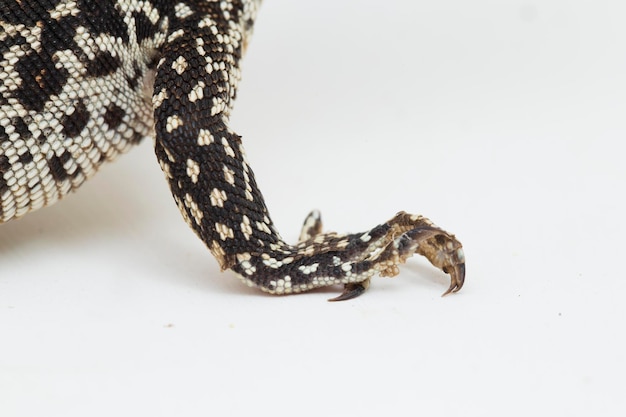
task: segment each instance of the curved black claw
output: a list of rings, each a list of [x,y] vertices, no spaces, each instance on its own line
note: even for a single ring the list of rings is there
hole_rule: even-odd
[[[444,267],[444,272],[450,274],[451,279],[451,283],[448,289],[442,295],[442,297],[447,295],[453,292],[457,292],[463,287],[465,276],[465,262],[456,264],[453,268]]]
[[[355,298],[359,296],[365,292],[369,287],[370,281],[371,280],[367,279],[361,282],[355,283],[349,283],[344,285],[344,291],[338,296],[327,300],[333,302],[336,301],[343,301]]]

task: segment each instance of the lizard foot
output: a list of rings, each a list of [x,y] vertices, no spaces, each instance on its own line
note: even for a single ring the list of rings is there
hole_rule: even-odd
[[[426,218],[401,212],[388,222],[362,234],[340,236],[333,233],[322,234],[322,223],[319,211],[312,211],[305,220],[300,234],[298,247],[310,252],[317,252],[319,258],[322,253],[333,254],[332,260],[334,265],[338,267],[349,276],[350,280],[334,281],[336,283],[344,283],[344,292],[328,301],[344,301],[360,296],[369,288],[371,276],[377,272],[382,276],[392,277],[399,273],[398,266],[415,253],[423,255],[437,268],[450,275],[451,282],[449,287],[442,296],[458,291],[463,287],[465,276],[465,258],[461,243],[451,234],[435,226]],[[327,279],[317,286],[329,285],[331,281]],[[311,268],[318,268],[314,263]]]

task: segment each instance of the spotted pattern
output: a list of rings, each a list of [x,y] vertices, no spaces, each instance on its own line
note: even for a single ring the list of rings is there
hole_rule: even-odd
[[[395,276],[399,265],[415,252],[425,256],[434,266],[451,275],[450,291],[458,291],[464,283],[464,254],[459,240],[422,217],[401,213],[369,231],[355,234],[322,233],[321,217],[317,211],[307,217],[297,244],[286,244],[274,227],[244,150],[240,137],[229,128],[229,116],[240,78],[239,64],[248,41],[261,0],[3,0],[0,6],[0,222],[5,222],[55,202],[81,185],[106,161],[110,161],[146,136],[154,138],[156,155],[183,217],[216,258],[222,269],[232,269],[247,284],[275,294],[296,293],[327,285],[346,284],[343,300],[363,291],[372,275]]]

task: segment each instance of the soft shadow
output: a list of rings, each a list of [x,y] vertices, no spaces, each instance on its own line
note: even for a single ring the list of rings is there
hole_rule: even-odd
[[[405,278],[411,278],[411,281],[415,281],[419,285],[436,287],[441,286],[443,292],[450,284],[450,279],[448,275],[437,269],[425,260],[417,258],[409,261],[405,264],[401,266],[401,272],[399,277],[405,276]]]
[[[107,175],[87,182],[77,192],[67,196],[61,201],[52,206],[44,208],[0,226],[0,257],[18,248],[39,245],[42,241],[55,246],[70,246],[106,235],[113,235],[126,232],[130,223],[140,229],[141,223],[150,222],[152,209],[140,201],[143,197],[135,187],[127,187],[122,181],[118,181],[115,176]]]

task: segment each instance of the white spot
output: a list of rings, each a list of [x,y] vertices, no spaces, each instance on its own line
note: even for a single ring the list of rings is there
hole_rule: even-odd
[[[166,123],[166,129],[168,133],[170,133],[174,130],[182,126],[183,124],[182,119],[180,119],[177,115],[173,115],[173,116],[168,117]]]
[[[247,164],[243,163],[242,162],[243,170],[243,175],[244,181],[246,188],[246,190],[251,191],[252,191],[252,188],[250,184],[250,180],[248,172]]]
[[[283,265],[282,261],[280,261],[274,258],[270,258],[262,261],[267,266],[274,269],[277,269],[283,266]]]
[[[166,90],[164,89],[163,89],[158,93],[152,96],[153,107],[157,108],[161,106],[164,100],[168,98],[168,94]]]
[[[369,233],[364,233],[360,238],[363,242],[367,242],[371,240],[371,235],[370,237]]]
[[[210,196],[210,201],[212,206],[217,207],[223,207],[224,203],[227,199],[227,195],[226,195],[225,191],[215,188],[211,191]]]
[[[186,3],[178,3],[175,7],[175,13],[176,17],[180,19],[184,19],[192,15],[194,13],[193,12]]]
[[[210,132],[210,131],[203,129],[201,129],[198,136],[198,145],[202,146],[206,146],[214,142],[214,138]]]
[[[252,232],[251,224],[249,218],[245,215],[243,215],[242,222],[240,225],[241,229],[242,232],[246,240],[250,240],[248,239],[252,236],[253,230]]]
[[[184,35],[185,32],[182,28],[171,33],[168,37],[167,42],[170,43],[177,39],[178,38]]]
[[[199,55],[204,56],[206,53],[205,49],[203,48],[204,44],[204,40],[200,37],[199,36],[196,40],[196,45],[197,45],[196,49],[199,54]]]
[[[302,273],[307,275],[311,273],[315,273],[317,271],[319,264],[320,263],[313,263],[315,264],[307,265],[303,265],[298,268]]]
[[[171,173],[171,169],[169,164],[167,162],[160,160],[159,159],[159,163],[163,172],[164,172],[167,178],[172,179],[173,177]]]
[[[272,234],[271,231],[266,223],[259,222],[257,221],[256,223],[258,230],[265,232],[265,233],[270,235]]]
[[[232,185],[234,185],[235,181],[234,171],[225,165],[224,165],[223,169],[225,181]]]
[[[256,267],[252,266],[252,264],[248,261],[244,261],[240,264],[244,271],[247,275],[252,275],[255,271],[256,273]]]
[[[187,69],[188,65],[188,64],[186,60],[183,56],[179,56],[176,60],[172,62],[172,69],[173,69],[180,75]]]
[[[227,155],[233,158],[235,157],[235,155],[234,151],[228,142],[228,140],[224,137],[223,136],[221,140],[223,147],[224,145],[225,152]]]
[[[220,234],[220,239],[225,240],[228,238],[234,238],[234,233],[232,229],[226,225],[219,223],[215,223],[215,227],[216,231]]]
[[[222,98],[218,97],[213,97],[212,102],[213,104],[211,108],[211,116],[214,116],[221,113],[225,110],[227,106],[225,102]]]
[[[249,253],[241,253],[236,255],[237,260],[240,262],[244,261],[252,259],[251,258],[251,254]]]
[[[215,22],[211,19],[209,15],[205,15],[202,20],[198,23],[198,28],[202,28],[209,27],[211,28],[214,35],[217,33],[217,30]]]
[[[345,263],[341,265],[341,269],[346,272],[350,271],[352,269],[352,265],[349,263]]]
[[[194,184],[198,182],[198,176],[200,172],[200,168],[199,164],[191,159],[187,159],[187,167],[186,172],[187,174],[191,179]]]
[[[203,217],[203,213],[199,208],[197,204],[192,198],[190,194],[186,194],[184,202],[186,207],[188,208],[195,220],[196,224],[200,225]]]
[[[333,256],[333,265],[335,266],[339,266],[341,263],[341,259],[339,257],[335,256]]]
[[[197,100],[201,100],[204,96],[204,88],[206,85],[203,81],[199,81],[193,89],[189,92],[188,97],[190,102],[196,102]]]
[[[206,70],[207,74],[211,74],[213,71],[212,61],[209,55],[204,58],[206,59],[208,63],[205,67],[205,72]]]
[[[244,269],[244,273],[248,275],[252,275],[256,271],[256,267],[255,267],[249,262],[251,258],[251,257],[250,253],[242,253],[236,255],[237,259],[239,262],[240,266]]]
[[[173,163],[175,163],[176,162],[174,157],[168,149],[164,147],[165,148],[163,148],[167,156],[169,161]]]

